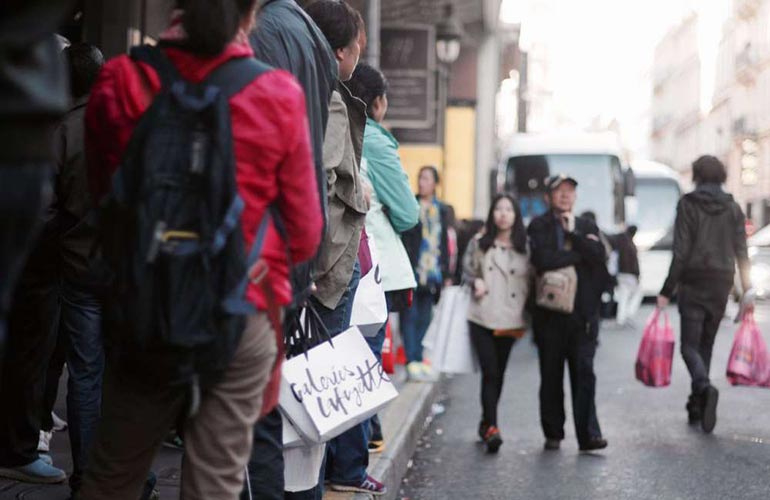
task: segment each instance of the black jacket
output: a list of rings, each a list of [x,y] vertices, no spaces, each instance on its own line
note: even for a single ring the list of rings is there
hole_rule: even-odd
[[[732,285],[737,260],[744,289],[750,289],[749,262],[747,249],[744,214],[731,195],[724,192],[719,185],[699,185],[696,190],[683,196],[679,201],[674,230],[673,258],[668,275],[660,294],[670,298],[675,292],[678,285],[685,284],[696,286],[713,286],[718,283],[728,287]]]
[[[571,233],[565,232],[565,241],[569,240],[572,245],[572,250],[558,249],[557,228],[559,223],[552,211],[532,220],[528,228],[531,250],[531,260],[539,277],[546,271],[572,266],[576,269],[578,280],[574,314],[587,321],[598,318],[601,301],[601,295],[607,287],[610,278],[606,265],[606,249],[599,239],[599,230],[595,224],[583,217],[576,217],[575,231]],[[540,313],[560,314],[539,308]],[[589,235],[596,236],[596,240],[590,239]]]
[[[84,120],[87,101],[87,96],[77,100],[56,131],[57,171],[55,186],[55,196],[54,209],[59,220],[60,242],[59,247],[63,277],[69,282],[80,286],[89,287],[97,284],[93,255],[97,239],[97,229],[89,214],[92,204],[88,181],[84,142],[85,125]]]
[[[640,269],[638,257],[638,250],[631,236],[628,232],[623,232],[608,238],[612,246],[618,253],[618,269],[619,273],[629,274],[640,277]]]
[[[448,230],[451,224],[451,211],[450,207],[439,201],[439,208],[441,223],[440,252],[439,263],[442,275],[445,280],[451,278],[450,269]],[[422,222],[418,221],[417,225],[401,234],[401,238],[413,269],[417,269],[420,248],[422,241]],[[440,289],[432,290],[437,296]]]

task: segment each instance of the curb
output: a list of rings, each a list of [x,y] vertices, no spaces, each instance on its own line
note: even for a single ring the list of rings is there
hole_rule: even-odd
[[[439,392],[440,381],[433,383],[408,383],[402,386],[399,397],[380,415],[386,444],[385,451],[378,455],[372,455],[368,473],[388,487],[388,493],[380,498],[387,500],[396,500],[399,496],[401,482],[407,471],[410,460],[416,448],[417,443],[425,428],[426,419],[430,416],[432,406]],[[324,500],[370,500],[373,496],[365,493],[354,493],[342,494],[329,491],[324,496]]]

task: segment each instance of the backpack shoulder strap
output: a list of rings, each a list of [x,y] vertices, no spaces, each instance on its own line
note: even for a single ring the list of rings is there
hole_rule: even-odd
[[[218,87],[225,96],[229,98],[241,91],[246,86],[259,76],[273,69],[272,67],[251,57],[241,57],[228,60],[222,64],[209,74],[205,80],[205,84]]]
[[[162,87],[169,87],[175,81],[183,79],[178,71],[168,58],[158,46],[149,45],[148,44],[132,47],[130,51],[130,56],[133,60],[143,62],[151,66],[158,74],[161,81]]]

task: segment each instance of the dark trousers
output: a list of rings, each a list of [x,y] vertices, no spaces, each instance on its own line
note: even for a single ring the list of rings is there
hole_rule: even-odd
[[[505,373],[510,353],[516,339],[511,337],[495,337],[493,331],[475,323],[469,322],[472,341],[480,363],[482,373],[481,386],[482,422],[487,425],[497,426],[497,410],[502,391]]]
[[[0,163],[0,367],[2,363],[7,334],[7,322],[15,286],[23,267],[26,256],[32,245],[43,208],[48,205],[51,193],[50,181],[51,171],[49,165],[12,165]]]
[[[726,284],[721,286],[701,287],[681,286],[679,293],[679,308],[681,319],[681,353],[690,373],[692,382],[692,394],[696,397],[706,388],[710,385],[709,373],[714,341],[724,314],[729,293],[731,288]]]
[[[104,353],[101,329],[101,304],[94,293],[83,287],[64,282],[60,289],[60,308],[56,346],[47,369],[42,416],[42,430],[51,431],[53,427],[53,421],[51,416],[57,397],[59,381],[65,361],[68,369],[67,402],[67,414],[73,469],[69,481],[73,491],[77,491],[80,486],[89,448],[101,413],[102,386],[104,367]]]
[[[253,445],[250,460],[248,466],[248,479],[249,483],[240,496],[241,500],[284,500],[284,466],[282,441],[283,427],[282,417],[277,407],[272,412],[260,419],[254,428]],[[248,495],[250,486],[251,496]]]
[[[428,290],[418,288],[414,293],[412,306],[400,313],[400,329],[403,340],[407,363],[423,361],[423,348],[422,343],[431,321],[434,302],[433,294]]]
[[[574,420],[579,445],[586,444],[591,438],[602,437],[595,408],[595,391],[596,379],[593,367],[593,362],[597,346],[598,334],[598,319],[586,322],[576,315],[566,315],[538,310],[535,317],[534,328],[538,350],[541,376],[540,399],[541,424],[546,438],[560,440],[564,438],[564,427],[565,419],[563,382],[565,361],[569,368]]]
[[[0,388],[0,439],[0,465],[13,467],[29,464],[38,458],[37,448],[42,424],[41,418],[44,404],[44,394],[48,364],[57,342],[57,323],[59,310],[59,284],[43,273],[25,271],[15,293],[8,323],[8,339],[6,356]]]

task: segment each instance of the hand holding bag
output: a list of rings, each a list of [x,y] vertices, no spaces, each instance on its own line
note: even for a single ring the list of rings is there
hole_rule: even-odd
[[[661,310],[656,308],[645,326],[636,361],[636,378],[645,385],[651,387],[663,387],[670,385],[673,362],[675,339],[670,324],[668,314],[663,310],[664,325],[661,329],[659,322]]]

